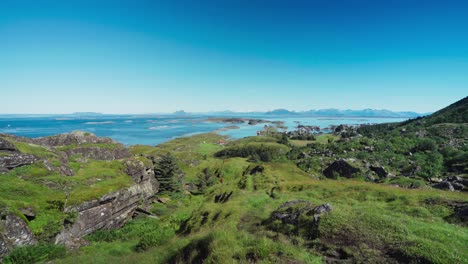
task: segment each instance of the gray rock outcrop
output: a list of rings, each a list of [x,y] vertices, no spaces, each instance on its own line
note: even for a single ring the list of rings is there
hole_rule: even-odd
[[[33,155],[27,154],[21,154],[15,153],[10,155],[4,156],[0,156],[0,172],[9,170],[26,165],[28,165],[32,164],[39,159]]]
[[[8,141],[4,139],[0,138],[0,151],[11,152],[18,152],[18,150],[13,144]]]
[[[314,217],[314,221],[319,221],[318,220],[322,214],[329,212],[333,209],[330,204],[323,204],[318,206],[314,206],[314,205],[307,201],[301,200],[295,200],[293,201],[287,202],[281,205],[277,210],[272,213],[271,218],[274,220],[281,220],[283,223],[297,225],[299,222],[300,216],[303,214]]]
[[[21,246],[30,245],[36,244],[37,242],[29,228],[27,224],[19,217],[11,213],[7,213],[1,217],[0,226],[4,231],[0,233],[0,260],[13,248],[17,246]]]
[[[132,160],[127,163],[127,172],[134,180],[136,184],[126,189],[111,193],[104,196],[99,199],[83,203],[81,205],[66,209],[67,212],[75,212],[77,216],[76,220],[68,227],[63,230],[56,238],[56,243],[65,245],[70,248],[79,247],[82,243],[80,238],[97,230],[118,228],[124,225],[133,215],[136,209],[140,206],[143,201],[152,197],[158,192],[159,184],[155,178],[153,171],[145,167],[141,161]]]
[[[442,181],[444,182],[437,183],[431,186],[434,188],[438,189],[451,191],[455,191],[455,190],[451,183],[446,181]]]
[[[309,202],[304,200],[293,200],[283,204],[271,214],[269,221],[271,228],[279,232],[282,232],[291,235],[290,231],[294,235],[299,235],[308,238],[315,238],[319,237],[319,229],[320,219],[323,215],[332,211],[333,209],[329,203],[316,206]],[[279,221],[280,224],[274,224]]]
[[[466,191],[467,189],[468,184],[468,180],[458,176],[450,176],[437,183],[432,185],[433,188],[444,190],[453,191]]]
[[[47,137],[43,137],[37,138],[32,139],[33,142],[38,145],[49,146],[59,146],[74,145],[72,144],[78,145],[87,144],[85,143],[92,144],[118,143],[109,138],[105,138],[99,137],[91,133],[82,131],[73,131],[75,132],[61,134]]]
[[[323,173],[327,178],[336,179],[338,175],[340,177],[351,178],[355,176],[353,175],[361,171],[359,168],[356,168],[349,164],[346,160],[342,159],[340,159],[335,161],[326,168],[323,172]]]

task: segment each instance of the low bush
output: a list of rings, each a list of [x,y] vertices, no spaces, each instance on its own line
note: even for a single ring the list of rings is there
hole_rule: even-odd
[[[18,247],[13,250],[2,262],[7,263],[27,264],[41,262],[63,257],[65,256],[66,250],[64,246],[60,246],[51,244],[38,244],[40,245]]]

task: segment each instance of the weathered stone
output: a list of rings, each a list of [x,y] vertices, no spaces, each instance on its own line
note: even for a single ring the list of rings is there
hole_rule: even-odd
[[[316,206],[309,202],[304,200],[293,200],[295,201],[290,201],[283,204],[271,214],[270,223],[280,220],[283,225],[292,225],[294,228],[293,232],[297,235],[301,235],[310,238],[316,238],[319,234],[318,228],[321,216],[326,213],[332,211],[332,206],[329,204],[324,204]],[[277,231],[291,230],[288,228],[283,228],[276,225],[270,226]]]
[[[125,162],[125,172],[130,176],[131,176],[135,183],[140,183],[143,181],[147,180],[151,177],[155,178],[154,169],[145,167],[144,163],[141,161],[134,159],[130,159]]]
[[[0,259],[10,251],[14,247],[19,246],[32,245],[37,243],[37,242],[29,228],[27,224],[19,217],[13,214],[9,213],[2,216],[0,221],[3,231],[0,235]]]
[[[6,140],[2,138],[0,138],[0,151],[14,152],[18,152],[18,150],[13,144]]]
[[[17,153],[6,156],[0,156],[0,169],[4,168],[5,169],[9,170],[26,165],[28,165],[32,164],[39,159],[33,155],[27,154],[15,154]]]
[[[458,182],[451,182],[452,185],[454,189],[459,191],[465,189],[465,186],[462,184]]]
[[[301,214],[311,215],[315,216],[314,217],[317,221],[321,214],[331,211],[332,209],[331,205],[327,204],[323,204],[318,206],[313,206],[310,202],[302,200],[295,200],[293,201],[287,202],[281,205],[277,210],[272,213],[271,218],[275,220],[280,220],[284,223],[289,224],[297,224],[299,218]]]
[[[352,178],[354,174],[360,172],[361,170],[350,165],[347,161],[343,159],[339,159],[334,162],[326,168],[323,172],[323,173],[327,178],[331,178],[335,179],[336,177],[337,176],[349,178]]]
[[[124,225],[133,216],[136,209],[142,201],[152,197],[158,190],[159,184],[154,177],[148,177],[127,189],[108,194],[97,200],[89,201],[75,207],[70,208],[66,208],[65,212],[77,212],[77,218],[70,226],[62,231],[56,238],[56,243],[65,245],[70,248],[75,248],[80,246],[82,242],[80,238],[97,230],[118,228]]]
[[[446,181],[445,181],[432,185],[432,187],[438,189],[451,191],[455,191],[455,190],[453,186],[450,182]]]
[[[460,180],[464,179],[458,176],[450,176],[444,179],[446,181],[453,182],[458,181],[462,181]]]
[[[442,179],[434,177],[430,177],[432,178],[429,178],[429,181],[432,183],[438,183],[442,182]]]

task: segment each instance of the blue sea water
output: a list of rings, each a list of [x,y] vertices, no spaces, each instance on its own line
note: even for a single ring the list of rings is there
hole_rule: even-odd
[[[206,120],[208,116],[185,116],[179,117],[171,115],[103,115],[94,117],[27,116],[0,116],[0,133],[5,133],[28,137],[42,137],[79,130],[90,132],[102,137],[109,137],[126,145],[144,144],[149,145],[156,145],[170,140],[179,137],[209,132],[231,125],[235,125],[240,128],[218,132],[220,134],[238,138],[255,135],[257,131],[262,129],[265,124],[250,125],[246,124],[232,124],[210,122]],[[303,125],[314,125],[323,128],[333,125],[346,124],[361,124],[374,123],[397,122],[407,120],[403,118],[351,118],[288,116],[266,116],[251,117],[274,121],[283,121],[290,131],[299,123]]]

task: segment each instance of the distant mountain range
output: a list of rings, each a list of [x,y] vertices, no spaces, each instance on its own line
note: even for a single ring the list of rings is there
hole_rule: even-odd
[[[182,109],[171,114],[165,113],[141,114],[142,115],[169,115],[184,116],[195,115],[227,117],[231,116],[234,117],[253,117],[266,115],[277,116],[303,116],[326,117],[384,117],[407,118],[413,118],[428,115],[432,113],[420,113],[405,111],[407,112],[396,112],[388,110],[371,109],[355,110],[343,110],[330,108],[332,109],[325,109],[311,110],[298,112],[285,109],[278,109],[266,112],[262,112],[258,111],[254,112],[237,112],[226,110],[228,111],[198,112],[186,112]],[[0,114],[1,118],[44,117],[55,117],[88,118],[92,118],[104,116],[126,116],[126,114],[105,114],[93,112],[77,112],[70,114],[39,114],[41,115],[33,114]],[[138,114],[130,114],[134,116],[138,116]]]
[[[328,117],[384,117],[407,118],[412,118],[429,115],[431,113],[420,113],[407,111],[403,112],[398,112],[382,109],[384,110],[374,109],[352,110],[345,110],[335,109],[325,109],[311,110],[298,112],[285,109],[278,109],[266,112],[241,112],[223,111],[204,113],[196,113],[199,114],[203,114],[215,116],[253,116],[260,115],[283,116],[305,116]]]
[[[332,109],[325,109],[313,110],[298,112],[291,111],[284,109],[279,109],[267,112],[264,114],[271,115],[297,115],[316,116],[339,117],[391,117],[412,118],[429,114],[430,113],[419,113],[406,111],[404,112],[396,112],[388,110],[373,109],[353,110],[344,110],[336,109],[330,108]]]

